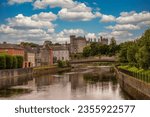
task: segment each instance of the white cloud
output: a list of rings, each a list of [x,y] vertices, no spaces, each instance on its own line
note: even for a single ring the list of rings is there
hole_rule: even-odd
[[[97,35],[104,37],[107,37],[109,34],[109,32],[101,32]]]
[[[33,5],[35,7],[33,8],[39,9],[43,9],[49,6],[50,7],[52,8],[57,7],[65,8],[69,8],[73,7],[76,3],[72,0],[36,0]]]
[[[121,36],[121,37],[126,36],[124,37],[132,36],[132,34],[127,31],[114,31],[110,33],[112,34],[111,35],[112,37]]]
[[[9,26],[3,24],[1,25],[0,26],[0,33],[8,34],[11,33],[16,33],[18,31],[14,29]]]
[[[66,8],[62,9],[60,12],[59,10],[58,17],[59,15],[60,19],[64,20],[75,21],[88,21],[94,18],[95,18],[95,15],[91,13],[93,12],[83,12],[85,11],[77,12],[71,12],[70,9],[67,9]]]
[[[86,6],[85,3],[81,3],[76,1],[70,0],[36,0],[34,3],[34,8],[39,9],[43,9],[49,6],[49,7],[54,8],[54,7],[58,7],[62,8],[58,13],[59,18],[63,20],[76,21],[76,20],[81,21],[88,21],[94,18],[95,18],[101,14],[95,13],[97,14],[93,14],[92,12],[92,8]]]
[[[21,41],[28,41],[33,42],[40,43],[45,40],[51,38],[52,33],[56,32],[55,31],[55,25],[50,21],[56,20],[56,15],[50,12],[48,13],[41,12],[43,13],[33,15],[31,16],[24,16],[23,14],[19,14],[16,16],[12,18],[8,18],[7,21],[8,21],[7,24],[3,25],[5,24],[0,25],[0,37],[2,41],[6,39],[9,41],[10,39],[12,43],[14,41],[12,40]]]
[[[102,17],[102,14],[100,12],[96,12],[95,15],[97,17]]]
[[[41,12],[40,14],[36,14],[31,17],[31,19],[39,21],[53,21],[57,19],[57,15],[56,15],[51,12],[47,13],[48,12]]]
[[[88,33],[87,35],[86,33],[86,38],[94,39],[97,38],[96,34],[94,33]]]
[[[92,12],[92,9],[91,8],[86,6],[84,3],[79,3],[81,4],[77,4],[75,7],[71,8],[63,8],[59,11],[58,15],[60,18],[60,19],[72,21],[78,21],[76,20],[84,21],[88,21],[96,17]],[[97,14],[98,16],[98,13]]]
[[[140,27],[132,24],[117,24],[114,26],[108,26],[105,28],[110,29],[119,31],[123,31],[128,30],[126,31],[131,30],[136,30],[140,29]]]
[[[8,21],[8,25],[15,28],[25,29],[28,28],[26,29],[30,28],[28,29],[37,28],[41,28],[45,29],[54,28],[54,26],[51,22],[47,21],[37,20],[39,21],[32,19],[32,15],[31,17],[25,16],[23,14],[19,14],[13,18],[9,18],[7,19]]]
[[[102,14],[101,19],[100,21],[103,22],[111,22],[115,21],[115,17],[111,15],[103,15]]]
[[[8,0],[8,4],[12,5],[16,3],[17,4],[21,4],[27,2],[32,2],[34,0]]]
[[[138,13],[134,12],[136,11],[133,11],[129,12],[123,12],[119,15],[122,15],[116,19],[117,23],[127,24],[128,23],[137,23],[146,21],[150,21],[150,12],[145,11]]]

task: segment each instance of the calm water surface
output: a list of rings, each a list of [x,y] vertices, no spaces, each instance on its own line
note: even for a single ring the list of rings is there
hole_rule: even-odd
[[[0,99],[42,99],[46,100],[53,99],[63,99],[84,100],[95,100],[99,99],[101,100],[105,99],[106,100],[117,99],[122,100],[126,99],[130,99],[130,98],[120,87],[118,83],[114,73],[111,67],[98,67],[91,66],[83,68],[78,68],[74,69],[70,72],[68,72],[60,74],[46,75],[38,77],[33,78],[29,78],[27,81],[21,80],[19,81],[18,85],[6,90],[0,90]]]

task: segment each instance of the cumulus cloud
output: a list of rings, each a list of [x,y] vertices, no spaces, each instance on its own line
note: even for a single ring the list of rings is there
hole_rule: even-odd
[[[94,39],[97,38],[96,34],[94,33],[88,33],[87,35],[86,33],[86,38]]]
[[[117,23],[125,24],[130,23],[137,23],[141,22],[150,21],[150,12],[145,11],[138,13],[134,12],[136,11],[133,11],[129,12],[123,12],[119,15],[122,15],[116,19]]]
[[[18,14],[18,15],[12,18],[8,18],[7,21],[8,21],[8,25],[14,28],[25,29],[39,28],[46,29],[54,28],[54,25],[49,21],[35,20],[34,17],[33,19],[31,15],[31,17],[25,16],[22,14]]]
[[[27,2],[33,2],[33,0],[8,0],[8,4],[12,5],[15,4],[21,4]]]
[[[83,12],[85,11],[77,12],[71,12],[70,9],[67,9],[66,8],[62,9],[60,12],[59,10],[58,17],[59,15],[60,19],[64,20],[75,21],[88,21],[94,18],[95,18],[95,15],[91,13],[93,12]]]
[[[5,24],[0,25],[0,36],[1,40],[3,40],[7,39],[9,42],[9,39],[14,40],[22,41],[21,40],[27,41],[31,41],[39,43],[44,40],[50,38],[51,38],[51,34],[55,32],[55,25],[51,22],[55,20],[56,20],[57,16],[51,12],[47,13],[41,12],[43,13],[33,15],[31,16],[25,16],[22,14],[18,14],[17,16],[10,18],[7,19],[7,24],[3,25]]]
[[[132,34],[127,31],[114,31],[110,33],[112,34],[111,35],[112,37],[121,36],[121,37],[126,36],[124,37],[132,36]]]
[[[31,19],[38,21],[53,21],[57,19],[57,15],[56,15],[51,12],[47,13],[45,12],[41,12],[40,14],[36,14],[31,17]]]
[[[111,22],[115,21],[115,17],[111,15],[103,15],[102,14],[101,19],[100,21],[103,22]]]
[[[1,25],[0,26],[0,33],[8,34],[12,33],[16,33],[18,31],[14,29],[9,26],[3,24]]]
[[[92,9],[91,8],[86,6],[84,3],[79,3],[81,4],[78,4],[72,8],[63,8],[59,11],[58,15],[60,18],[60,19],[72,21],[80,20],[83,21],[88,21],[94,18],[95,18],[95,16],[92,12]],[[97,14],[98,16],[98,13]]]
[[[114,26],[108,26],[105,28],[110,29],[119,31],[130,30],[136,30],[140,29],[140,27],[132,24],[117,24]]]
[[[53,8],[56,7],[67,8],[71,8],[75,5],[77,4],[72,0],[36,0],[33,5],[35,7],[33,8],[39,9],[43,9],[49,6],[49,7]]]
[[[86,6],[85,3],[81,3],[76,1],[70,0],[38,0],[36,1],[35,1],[33,5],[34,5],[34,8],[39,9],[43,9],[49,6],[49,7],[53,8],[56,7],[60,7],[61,9],[58,13],[59,18],[63,20],[76,21],[76,20],[81,21],[88,21],[98,16],[99,15],[101,15],[97,13],[95,14],[92,13],[92,9],[91,8]]]

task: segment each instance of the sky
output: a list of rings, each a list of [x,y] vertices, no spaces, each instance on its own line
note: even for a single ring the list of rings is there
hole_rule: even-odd
[[[0,43],[5,41],[10,43],[31,42],[41,44],[45,41],[49,40],[55,43],[62,43],[69,42],[69,36],[72,35],[80,36],[84,36],[88,39],[89,38],[98,38],[101,36],[108,38],[115,37],[118,43],[136,39],[142,35],[146,29],[150,28],[150,0],[0,0]]]

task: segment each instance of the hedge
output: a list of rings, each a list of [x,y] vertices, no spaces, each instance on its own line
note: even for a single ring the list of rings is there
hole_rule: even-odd
[[[5,69],[6,67],[6,59],[5,55],[1,54],[0,55],[0,69]]]
[[[18,67],[18,63],[17,58],[16,56],[13,56],[13,67],[11,68],[16,69]]]
[[[13,56],[5,54],[7,55],[5,55],[6,59],[6,69],[11,69],[13,66]]]
[[[14,56],[6,54],[0,54],[0,69],[11,69],[22,68],[23,66],[23,57],[21,56]]]
[[[16,56],[17,60],[17,68],[22,68],[23,66],[23,57],[21,56]]]

